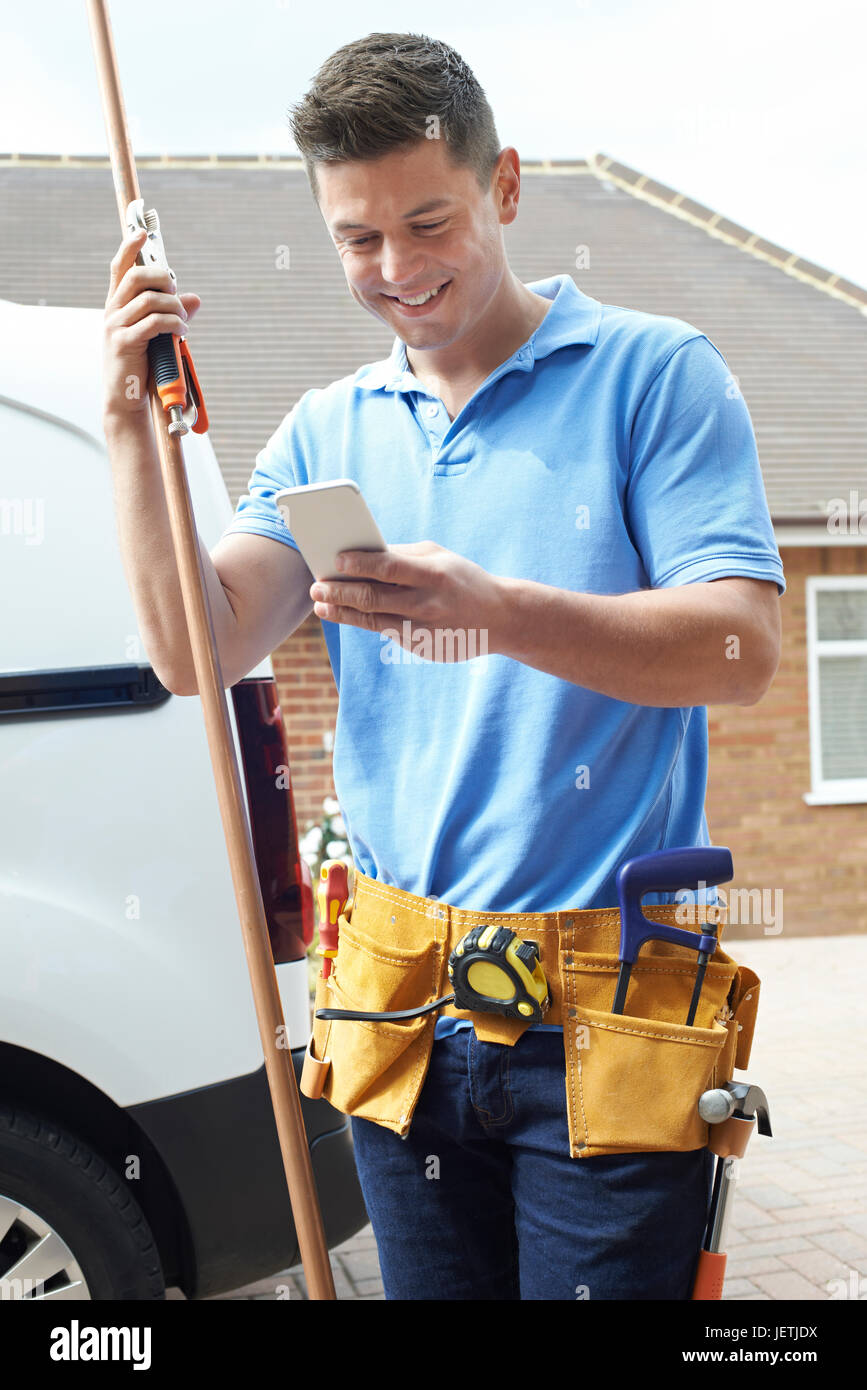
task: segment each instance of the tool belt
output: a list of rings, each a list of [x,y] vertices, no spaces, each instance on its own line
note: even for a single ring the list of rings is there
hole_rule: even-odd
[[[450,952],[473,926],[497,924],[538,943],[551,998],[544,1022],[562,1026],[570,1154],[574,1158],[641,1151],[684,1151],[706,1146],[710,1130],[696,1109],[701,1092],[722,1085],[748,1063],[759,996],[759,978],[717,948],[709,962],[694,1026],[684,1025],[696,972],[696,953],[668,942],[649,942],[632,969],[626,1013],[610,1013],[619,972],[620,908],[572,909],[543,913],[500,913],[465,910],[379,882],[355,870],[354,898],[339,919],[338,949],[329,978],[318,977],[314,1007],[382,1011],[418,1008],[448,992],[447,964]],[[401,1022],[315,1019],[300,1084],[305,1096],[326,1098],[338,1111],[370,1120],[405,1136],[429,1066],[438,1014],[470,1019],[479,1041],[515,1045],[531,1023],[486,1012],[471,1012],[449,1005],[434,1013]],[[721,936],[726,911],[719,905],[643,905],[644,916],[699,932],[703,923],[714,922]]]

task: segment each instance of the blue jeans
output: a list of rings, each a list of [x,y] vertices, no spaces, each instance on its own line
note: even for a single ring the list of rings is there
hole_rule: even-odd
[[[377,1245],[387,1299],[452,1300],[689,1300],[710,1197],[712,1156],[706,1148],[685,1152],[642,1153],[572,1159],[569,1152],[562,1034],[527,1031],[513,1047],[478,1041],[472,1028],[437,1040],[423,1088],[406,1138],[371,1121],[352,1116],[356,1165]]]

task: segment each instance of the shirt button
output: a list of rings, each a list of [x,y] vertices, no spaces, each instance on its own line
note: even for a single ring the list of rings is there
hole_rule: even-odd
[[[435,403],[430,403],[426,408],[426,413],[429,418],[434,418],[438,413],[438,407]]]

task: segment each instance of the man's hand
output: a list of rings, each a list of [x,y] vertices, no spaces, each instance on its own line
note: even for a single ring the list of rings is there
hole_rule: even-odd
[[[192,292],[179,296],[171,273],[154,267],[136,265],[136,258],[144,242],[146,232],[126,233],[110,266],[110,281],[103,322],[104,390],[104,414],[117,417],[148,417],[150,400],[146,387],[149,371],[147,352],[150,341],[161,333],[185,336],[191,320],[201,306],[201,298]]]
[[[313,582],[309,591],[317,617],[395,636],[400,645],[432,660],[463,660],[455,651],[466,651],[468,643],[442,642],[436,635],[447,631],[480,634],[483,651],[495,651],[493,639],[503,617],[504,598],[499,581],[475,563],[430,541],[392,545],[385,552],[341,551],[340,568],[346,579]],[[479,650],[477,640],[469,646],[471,654]],[[430,642],[420,641],[428,633]]]

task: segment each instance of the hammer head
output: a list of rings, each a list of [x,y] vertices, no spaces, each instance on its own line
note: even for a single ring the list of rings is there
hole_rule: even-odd
[[[747,1082],[727,1082],[725,1088],[735,1100],[734,1117],[748,1119],[756,1118],[758,1133],[772,1138],[768,1102],[764,1092],[760,1087]]]

